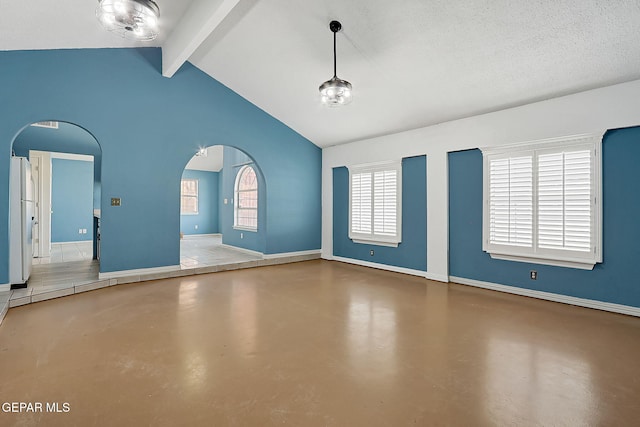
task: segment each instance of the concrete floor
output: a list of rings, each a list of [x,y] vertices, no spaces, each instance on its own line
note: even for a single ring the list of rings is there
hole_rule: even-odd
[[[11,309],[0,328],[0,394],[3,402],[57,403],[59,412],[0,413],[0,425],[150,425],[257,426],[280,425],[309,426],[504,426],[541,426],[636,425],[640,416],[640,319],[626,316],[435,281],[328,261],[307,262],[114,286],[69,297]]]

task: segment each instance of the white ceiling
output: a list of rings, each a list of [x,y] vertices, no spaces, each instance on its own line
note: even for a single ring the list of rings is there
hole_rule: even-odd
[[[198,170],[215,172],[219,172],[223,167],[223,153],[224,149],[222,145],[217,145],[206,148],[207,156],[198,156],[194,155],[184,169],[193,170]]]
[[[169,76],[186,59],[321,147],[411,129],[585,90],[640,78],[640,44],[636,38],[640,23],[640,2],[634,0],[532,0],[519,2],[463,0],[350,0],[204,0],[182,1],[157,0],[161,10],[162,36],[150,45],[163,46],[164,74]],[[0,50],[131,46],[135,45],[104,31],[93,15],[97,1],[0,0]],[[344,30],[338,34],[338,76],[354,84],[354,102],[344,108],[328,109],[319,105],[318,86],[332,76],[332,35],[327,26],[331,19],[341,20]]]

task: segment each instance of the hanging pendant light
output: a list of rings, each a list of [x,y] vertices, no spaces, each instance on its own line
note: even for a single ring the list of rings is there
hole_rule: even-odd
[[[322,84],[319,88],[322,103],[330,107],[335,107],[348,104],[352,99],[352,86],[348,81],[337,78],[336,65],[336,33],[340,31],[342,27],[340,22],[336,21],[331,21],[329,27],[333,34],[334,64],[334,74],[332,78]]]
[[[153,0],[98,0],[98,6],[96,10],[96,16],[105,28],[110,31],[129,39],[147,41],[155,39],[158,34],[158,22],[160,14],[158,5]]]

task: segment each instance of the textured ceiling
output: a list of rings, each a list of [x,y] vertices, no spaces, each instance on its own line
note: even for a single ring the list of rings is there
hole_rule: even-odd
[[[640,45],[636,36],[640,25],[640,3],[636,0],[531,0],[526,2],[461,0],[406,0],[394,2],[378,0],[241,0],[221,22],[214,25],[196,12],[181,20],[188,7],[216,4],[215,0],[159,1],[164,34],[155,43],[161,47],[171,40],[173,27],[181,24],[181,38],[190,39],[176,49],[196,66],[322,147],[424,126],[607,85],[640,78]],[[65,2],[0,0],[0,49],[33,49],[75,47],[106,47],[132,45],[102,30],[94,17],[95,1],[69,0]],[[338,34],[338,76],[354,84],[354,102],[344,108],[328,109],[319,105],[318,86],[332,76],[332,35],[327,26],[331,19],[341,20],[344,30]],[[192,39],[184,35],[185,29],[194,33]]]
[[[192,2],[191,0],[155,0],[161,11],[160,22],[160,36],[150,43],[131,41],[105,31],[95,17],[95,11],[98,4],[98,0],[0,0],[0,50],[21,50],[75,48],[101,48],[120,47],[161,46],[184,12]]]

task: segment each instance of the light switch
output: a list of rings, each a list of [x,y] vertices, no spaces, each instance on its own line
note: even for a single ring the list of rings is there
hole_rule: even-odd
[[[111,198],[111,206],[121,206],[121,199],[119,198]]]

